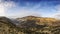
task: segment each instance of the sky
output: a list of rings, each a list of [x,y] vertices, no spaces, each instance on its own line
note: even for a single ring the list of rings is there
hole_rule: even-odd
[[[46,17],[60,17],[60,0],[0,0],[0,16],[15,17],[22,17],[31,15],[34,16],[38,16],[41,17],[39,16]]]

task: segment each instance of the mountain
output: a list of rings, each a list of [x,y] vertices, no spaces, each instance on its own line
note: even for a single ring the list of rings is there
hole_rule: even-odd
[[[18,28],[19,27],[23,29],[24,29],[24,31],[28,33],[29,34],[29,33],[32,34],[60,34],[60,20],[58,20],[54,18],[48,18],[42,17],[30,16],[25,16],[27,17],[17,18],[18,21],[20,21],[20,24],[18,24]]]
[[[28,16],[20,18],[12,19],[5,17],[0,17],[0,34],[60,34],[60,20],[58,20],[54,18],[47,18],[43,17],[31,16]]]
[[[60,20],[58,20],[54,18],[46,18],[48,17],[44,18],[46,17],[42,17],[30,16],[25,16],[27,17],[17,18],[17,20],[21,22],[22,20],[22,22],[25,21],[23,22],[31,21],[35,21],[36,24],[41,25],[45,25],[54,26],[58,26],[60,21]],[[58,23],[57,24],[57,22],[58,22]]]

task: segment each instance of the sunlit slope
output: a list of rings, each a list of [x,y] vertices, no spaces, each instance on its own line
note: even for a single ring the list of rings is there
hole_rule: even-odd
[[[36,24],[41,25],[50,25],[55,26],[59,25],[60,20],[58,20],[54,18],[49,18],[41,17],[31,16],[27,16],[22,18],[17,18],[18,22],[19,20],[22,21],[33,20],[34,20]]]
[[[22,28],[24,32],[28,33],[29,34],[60,34],[60,20],[58,20],[54,18],[49,18],[41,17],[31,16],[27,16],[22,18],[17,18],[18,22],[19,20],[20,22],[18,25],[18,27]]]

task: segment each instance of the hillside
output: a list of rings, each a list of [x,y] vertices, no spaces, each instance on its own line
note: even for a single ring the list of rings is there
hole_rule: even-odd
[[[41,17],[31,16],[27,16],[22,18],[17,18],[17,20],[21,22],[22,21],[28,22],[26,21],[31,20],[36,21],[34,22],[39,25],[43,25],[46,24],[44,25],[54,26],[58,26],[60,21],[60,20],[58,20],[54,18],[49,18]]]
[[[41,17],[31,16],[27,16],[25,17],[13,19],[11,19],[4,17],[0,17],[0,34],[60,34],[60,20],[56,20],[55,18],[47,18]]]
[[[4,17],[0,17],[0,34],[22,34],[22,33],[18,27],[16,27],[16,25],[12,23],[12,21],[8,18]]]
[[[18,24],[19,27],[25,29],[25,31],[26,31],[31,34],[60,34],[60,20],[58,20],[54,18],[47,18],[41,17],[31,16],[27,16],[22,18],[17,18],[18,21],[20,21],[20,24]]]

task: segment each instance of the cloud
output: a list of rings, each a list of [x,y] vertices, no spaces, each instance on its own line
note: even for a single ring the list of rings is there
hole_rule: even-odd
[[[45,3],[46,4],[45,6],[43,2],[43,4],[41,3],[36,4],[32,6],[31,7],[29,2],[27,6],[23,6],[20,5],[12,9],[10,9],[12,10],[8,12],[11,13],[7,15],[10,17],[10,16],[13,17],[22,17],[31,15],[36,16],[41,16],[46,17],[50,17],[54,15],[52,12],[54,11],[53,7],[49,6]],[[26,5],[26,3],[24,4]],[[50,12],[51,10],[51,14]],[[31,4],[32,4],[32,3],[31,2]],[[15,12],[12,12],[13,11]],[[47,14],[47,12],[48,12],[48,13]]]
[[[57,11],[58,14],[60,10],[59,5],[55,5],[55,3],[53,2],[43,2],[37,3],[33,3],[29,2],[31,3],[27,2],[28,3],[21,2],[23,3],[19,2],[16,4],[15,2],[11,1],[5,3],[5,7],[10,8],[12,8],[7,10],[8,12],[7,11],[7,16],[12,17],[22,17],[30,15],[37,16],[50,17],[57,17],[55,16]],[[57,4],[57,3],[56,2],[56,4]],[[6,4],[7,4],[7,5],[6,6]],[[18,4],[19,4],[19,5],[18,6]],[[21,6],[21,4],[22,4],[22,5]],[[14,7],[15,7],[15,8],[14,9]]]
[[[15,3],[11,1],[8,1],[0,0],[0,16],[6,16],[6,11],[10,8],[15,7]]]
[[[60,4],[58,5],[56,5],[55,8],[57,12],[54,14],[54,17],[60,19]]]

